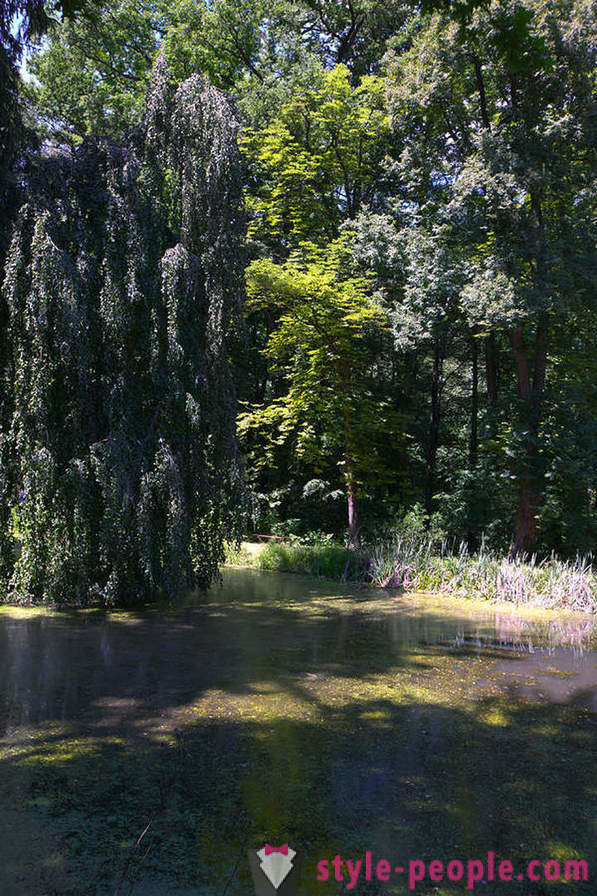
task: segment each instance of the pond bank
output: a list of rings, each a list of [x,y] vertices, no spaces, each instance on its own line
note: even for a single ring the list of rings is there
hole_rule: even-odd
[[[534,557],[507,558],[491,554],[485,551],[471,555],[463,548],[456,554],[434,551],[428,542],[399,540],[391,544],[382,544],[364,550],[360,556],[340,544],[329,541],[312,544],[303,544],[297,541],[257,543],[242,542],[239,549],[229,545],[226,557],[227,565],[271,571],[302,573],[338,581],[354,581],[399,590],[445,594],[462,599],[481,599],[547,608],[597,613],[597,571],[589,560],[578,558],[574,561],[563,561],[553,557],[541,562]]]

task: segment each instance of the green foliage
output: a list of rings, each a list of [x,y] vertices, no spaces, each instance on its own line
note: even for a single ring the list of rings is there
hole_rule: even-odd
[[[129,128],[140,123],[149,74],[166,27],[167,5],[151,0],[122,0],[115,4],[102,4],[90,6],[84,14],[71,19],[55,30],[40,52],[32,57],[30,67],[34,79],[26,85],[26,94],[40,116],[39,125],[43,134],[61,142],[78,142],[87,135],[99,135],[121,141]]]
[[[208,169],[202,147],[189,137],[189,116],[200,116],[191,87],[174,114],[175,87],[198,72],[233,95],[242,125],[243,179],[250,229],[248,353],[239,351],[240,324],[229,327],[225,342],[244,411],[239,419],[253,504],[245,525],[249,530],[294,535],[324,529],[341,539],[345,530],[343,503],[360,499],[362,538],[373,540],[402,509],[424,503],[427,527],[436,516],[443,531],[474,553],[483,536],[491,551],[592,552],[597,538],[594,366],[595,196],[595,8],[582,0],[426,1],[416,8],[393,0],[214,0],[210,3],[119,0],[91,5],[53,29],[26,64],[37,80],[26,85],[28,118],[49,142],[43,152],[98,132],[122,144],[126,133],[152,131],[152,139],[135,143],[139,196],[151,225],[137,227],[143,256],[147,231],[159,257],[177,243],[201,244],[205,216],[191,197],[203,190],[222,225],[203,244],[218,247],[223,290],[229,298],[240,292],[239,265],[226,265],[225,255],[238,256],[235,238],[226,246],[223,233],[236,233],[235,202],[201,177]],[[5,247],[17,191],[40,163],[23,160],[14,66],[18,46],[11,37],[0,136],[0,185],[7,200]],[[164,274],[175,291],[194,276],[192,262],[176,254]],[[164,54],[153,73],[153,112],[144,115],[146,82],[158,54]],[[87,242],[94,266],[103,264],[103,236]],[[70,209],[78,199],[64,198],[70,242],[78,242]],[[81,229],[94,219],[102,234],[103,200],[96,203]],[[15,502],[16,482],[2,510],[2,525]],[[38,9],[40,4],[10,2],[3,7]],[[72,254],[50,230],[59,250]],[[42,180],[53,167],[44,161]],[[153,238],[155,220],[164,230]]]
[[[14,174],[13,167],[23,141],[23,128],[18,99],[18,80],[15,67],[7,51],[0,44],[0,207],[3,211],[0,223],[0,277],[3,270],[5,255],[10,237],[10,226],[16,202],[15,196],[17,179]],[[2,311],[0,323],[4,323],[5,315]]]
[[[13,63],[20,56],[24,48],[40,37],[49,29],[53,22],[52,14],[57,13],[70,16],[87,4],[87,0],[53,0],[47,4],[44,0],[0,0],[0,43]]]
[[[214,0],[208,3],[191,0],[142,0],[137,5],[128,0],[85,2],[66,0],[57,8],[70,18],[64,27],[52,29],[31,65],[39,84],[29,86],[29,94],[40,116],[42,129],[62,139],[79,140],[92,133],[119,138],[139,118],[146,79],[158,52],[164,51],[177,82],[198,73],[208,77],[215,86],[233,92],[240,101],[246,120],[262,128],[299,89],[313,86],[312,72],[340,64],[346,64],[355,78],[378,70],[388,36],[409,14],[400,0],[389,0],[383,5],[367,0],[351,2],[296,0]],[[43,3],[33,0],[28,3],[10,2],[10,9],[25,5],[43,12]]]
[[[269,403],[251,408],[239,417],[239,432],[246,440],[253,431],[259,435],[259,448],[252,457],[253,466],[275,462],[276,448],[291,440],[296,461],[320,471],[326,462],[337,457],[348,492],[357,490],[370,475],[385,475],[373,448],[383,431],[383,410],[366,388],[366,375],[384,326],[383,311],[370,295],[370,288],[366,278],[349,274],[350,257],[342,239],[323,250],[307,243],[285,264],[277,265],[268,260],[254,261],[247,270],[248,313],[272,311],[277,321],[264,350],[273,371],[279,373],[287,388],[284,394]]]
[[[328,542],[309,544],[297,542],[285,543],[269,542],[257,558],[258,568],[271,571],[280,571],[300,573],[337,580],[354,579],[359,573],[358,559],[355,552],[338,543]]]
[[[434,13],[406,51],[401,46],[388,58],[389,94],[395,128],[404,136],[404,146],[398,164],[406,206],[407,252],[406,287],[397,307],[399,323],[410,316],[424,337],[432,336],[438,318],[445,331],[458,334],[458,325],[468,325],[472,338],[501,334],[507,341],[516,396],[512,406],[517,422],[511,433],[507,475],[515,476],[520,496],[513,543],[515,551],[536,546],[545,482],[545,412],[549,397],[549,371],[554,353],[549,340],[557,323],[579,312],[595,314],[593,280],[597,263],[594,241],[590,235],[595,213],[594,41],[595,19],[584,33],[591,14],[581,2],[562,8],[531,2],[524,5],[505,3],[478,9],[465,29],[454,24],[449,15]],[[447,346],[436,344],[436,357],[441,358]]]
[[[256,184],[249,205],[252,221],[250,233],[253,239],[286,251],[306,239],[320,242],[337,238],[340,224],[346,217],[354,217],[364,203],[372,201],[379,187],[379,166],[387,146],[388,118],[384,105],[384,85],[380,77],[364,76],[356,87],[351,86],[350,72],[346,66],[340,65],[328,72],[319,72],[314,88],[298,94],[282,108],[281,113],[264,129],[248,131],[244,138],[244,146],[254,168]]]
[[[20,553],[13,570],[5,561],[4,581],[13,600],[122,603],[160,592],[173,597],[212,580],[222,556],[223,535],[233,531],[233,507],[239,503],[234,417],[234,394],[227,358],[227,340],[240,304],[243,225],[235,119],[220,93],[197,78],[170,89],[164,64],[159,63],[147,98],[144,126],[138,149],[86,140],[70,159],[49,160],[30,183],[14,232],[4,290],[9,310],[9,398],[2,444],[2,503],[12,504],[21,490],[25,496],[18,508]],[[164,184],[168,169],[176,173],[168,182],[171,202],[168,220],[164,220]]]
[[[254,565],[255,555],[248,551],[242,543],[230,542],[225,542],[224,547],[224,562],[227,566],[242,567]]]

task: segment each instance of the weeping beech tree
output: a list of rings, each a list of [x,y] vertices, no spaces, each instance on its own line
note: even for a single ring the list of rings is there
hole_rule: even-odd
[[[9,313],[2,441],[2,575],[13,600],[124,603],[155,593],[175,596],[190,588],[207,586],[216,574],[224,537],[235,534],[240,485],[235,436],[234,388],[228,362],[228,340],[239,325],[242,289],[244,219],[235,117],[224,95],[197,76],[174,89],[163,59],[154,68],[143,127],[126,147],[95,139],[83,142],[71,157],[46,159],[30,179],[9,250],[4,292]]]

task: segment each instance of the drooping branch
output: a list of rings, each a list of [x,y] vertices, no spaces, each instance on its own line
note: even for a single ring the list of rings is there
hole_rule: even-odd
[[[222,555],[222,538],[233,531],[239,484],[234,422],[235,402],[226,344],[242,303],[242,250],[244,221],[235,118],[225,97],[200,78],[172,90],[163,60],[155,68],[143,127],[133,145],[121,147],[102,140],[87,140],[68,158],[48,161],[31,182],[13,236],[4,293],[9,309],[10,403],[0,485],[4,505],[17,507],[22,540],[18,558],[9,544],[4,555],[14,558],[3,570],[4,584],[15,599],[121,602],[162,592],[175,596],[212,580]]]

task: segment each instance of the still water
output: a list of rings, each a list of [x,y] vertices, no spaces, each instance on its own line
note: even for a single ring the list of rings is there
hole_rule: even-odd
[[[290,843],[302,856],[300,896],[345,893],[346,881],[316,881],[316,864],[337,854],[359,859],[368,849],[377,857],[403,862],[478,858],[491,850],[521,867],[530,860],[585,858],[591,870],[588,884],[480,883],[478,892],[502,894],[597,893],[596,825],[597,815],[597,636],[593,618],[542,613],[332,585],[289,575],[226,569],[222,585],[176,604],[128,612],[52,612],[5,609],[0,619],[0,896],[101,896],[105,894],[243,896],[252,892],[246,849],[269,843]],[[407,882],[398,880],[359,882],[354,893],[407,894]],[[466,893],[463,882],[419,883],[417,894]]]

